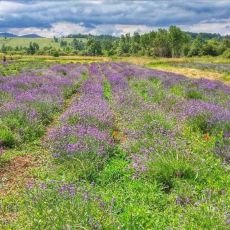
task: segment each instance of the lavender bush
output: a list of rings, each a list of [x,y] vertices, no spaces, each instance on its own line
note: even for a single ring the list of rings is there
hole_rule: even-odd
[[[61,111],[64,105],[64,100],[69,94],[73,93],[77,83],[81,81],[82,75],[86,68],[85,66],[74,65],[69,65],[65,67],[66,69],[66,75],[60,74],[59,67],[55,66],[40,76],[34,73],[29,75],[25,74],[15,77],[3,77],[0,81],[0,104],[1,108],[0,113],[0,124],[3,130],[8,130],[10,136],[14,136],[9,143],[5,133],[7,131],[0,131],[0,141],[2,146],[9,146],[16,142],[21,143],[25,141],[31,141],[42,135],[45,130],[45,125],[50,123],[55,113]]]

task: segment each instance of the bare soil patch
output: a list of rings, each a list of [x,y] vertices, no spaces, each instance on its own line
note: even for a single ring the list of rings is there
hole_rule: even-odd
[[[30,155],[26,155],[24,156],[18,156],[14,158],[8,163],[4,164],[0,169],[0,195],[4,195],[8,194],[13,190],[15,190],[20,187],[27,182],[33,180],[31,175],[29,174],[29,170],[31,167],[35,167],[39,165],[38,159],[34,156]]]

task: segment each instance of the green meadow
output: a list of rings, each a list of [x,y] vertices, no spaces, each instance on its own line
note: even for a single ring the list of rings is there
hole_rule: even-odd
[[[203,57],[199,58],[174,59],[141,57],[109,57],[65,56],[59,57],[26,55],[9,56],[6,63],[0,64],[0,107],[0,225],[1,229],[222,229],[229,229],[230,199],[229,188],[229,121],[227,115],[229,111],[228,102],[229,76],[228,67],[230,63],[227,59]]]
[[[58,48],[56,49],[60,48],[60,43],[56,42],[55,42],[53,38],[6,38],[0,37],[0,46],[4,45],[13,47],[14,48],[18,46],[19,47],[28,47],[31,42],[33,43],[34,42],[38,44],[40,48],[49,47]],[[70,43],[74,40],[71,38],[63,38],[63,41],[67,41],[65,42]],[[80,42],[80,40],[84,42],[86,40],[82,39],[78,39]]]

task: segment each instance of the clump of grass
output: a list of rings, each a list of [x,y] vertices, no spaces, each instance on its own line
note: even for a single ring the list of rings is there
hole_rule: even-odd
[[[202,92],[201,92],[197,90],[188,90],[186,93],[186,97],[189,99],[202,99],[203,95]]]
[[[8,128],[2,124],[0,124],[0,149],[2,145],[3,146],[8,147],[13,147],[16,142],[13,132]]]
[[[112,96],[111,86],[109,82],[107,81],[109,80],[104,80],[103,83],[103,92],[104,96],[107,100],[111,100]]]

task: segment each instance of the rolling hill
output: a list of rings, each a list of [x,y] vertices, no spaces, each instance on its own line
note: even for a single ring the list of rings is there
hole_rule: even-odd
[[[42,38],[42,37],[36,34],[28,34],[20,36],[10,33],[5,32],[1,32],[3,33],[0,33],[0,37],[11,38]]]

